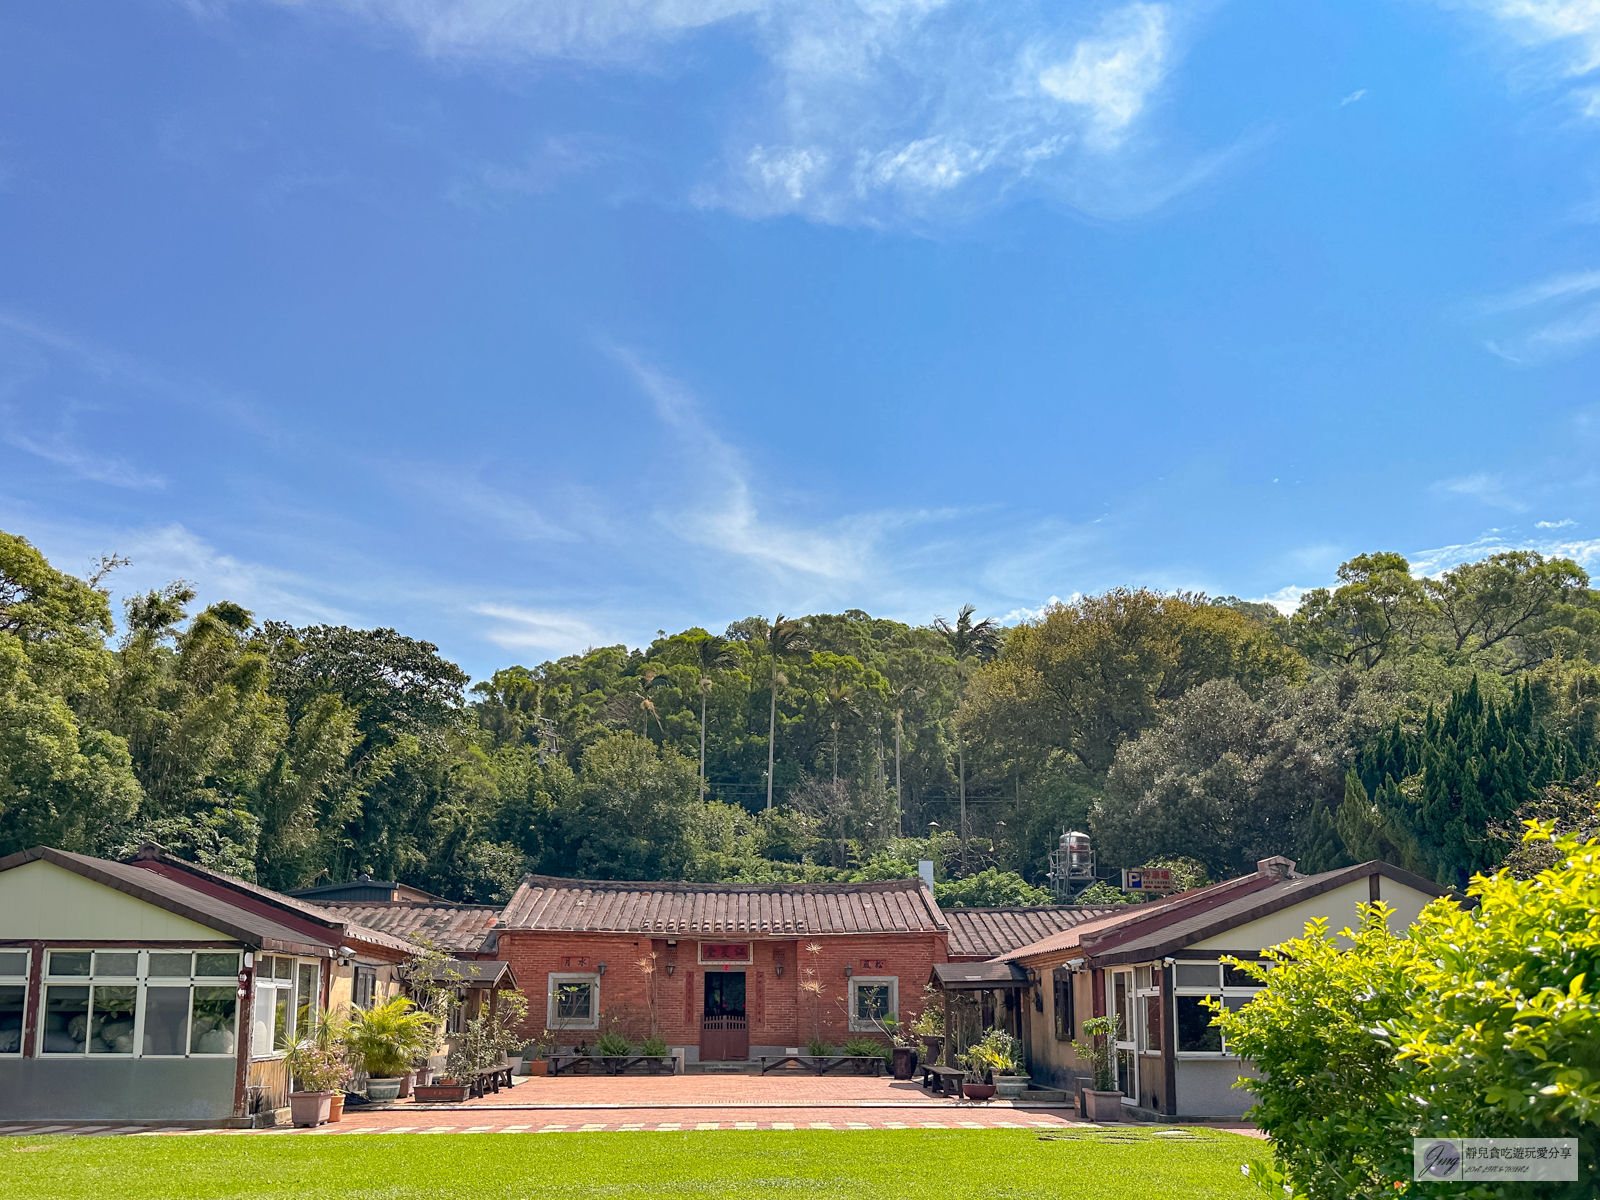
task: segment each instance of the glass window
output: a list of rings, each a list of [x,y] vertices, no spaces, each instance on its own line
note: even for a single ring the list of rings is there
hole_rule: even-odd
[[[879,1032],[882,1020],[886,1015],[896,1012],[897,992],[897,979],[885,977],[869,978],[856,977],[850,981],[850,991],[849,1028],[854,1031]]]
[[[98,977],[129,978],[137,977],[139,952],[94,952],[94,974]]]
[[[352,1005],[364,1009],[371,1007],[376,989],[376,968],[359,966],[355,966],[352,994]]]
[[[190,1049],[191,1054],[209,1055],[213,1054],[232,1055],[236,1052],[236,1018],[238,1002],[236,986],[199,986],[194,988],[193,1012]]]
[[[1231,965],[1223,964],[1223,987],[1228,988],[1257,989],[1262,986],[1261,982],[1248,974],[1244,970]]]
[[[1178,963],[1175,967],[1175,986],[1179,988],[1194,988],[1217,989],[1219,980],[1219,965],[1215,963]]]
[[[83,1054],[88,1040],[89,1013],[89,986],[46,986],[43,1010],[41,1047],[44,1054],[62,1053]]]
[[[181,953],[151,952],[149,956],[147,975],[153,978],[189,978],[192,958],[191,953]]]
[[[28,965],[28,955],[27,951],[17,952],[0,952],[0,977],[26,977]]]
[[[274,989],[272,1041],[271,1046],[274,1051],[281,1051],[288,1047],[292,1033],[290,1005],[290,994],[287,988]]]
[[[1177,1034],[1177,1049],[1182,1052],[1222,1052],[1221,1031],[1212,1024],[1213,1012],[1203,1004],[1204,996],[1180,995],[1175,999]]]
[[[1158,994],[1140,996],[1143,1008],[1141,1024],[1142,1050],[1161,1051],[1163,1047],[1162,997]]]
[[[138,988],[134,985],[98,985],[93,988],[93,1016],[89,1028],[90,1035],[88,1049],[90,1054],[132,1054],[138,1004]]]
[[[273,979],[278,980],[288,980],[292,977],[293,960],[285,958],[274,958],[273,963]]]
[[[273,1007],[277,992],[273,987],[262,987],[258,981],[254,1002],[251,1048],[253,1056],[260,1057],[270,1055],[272,1044],[273,1018]]]
[[[152,986],[147,989],[146,996],[142,1053],[145,1055],[160,1056],[180,1056],[186,1054],[191,989],[187,986],[177,987]]]
[[[549,978],[548,1009],[548,1027],[554,1031],[569,1029],[598,1029],[598,1001],[599,981],[596,975],[551,974]]]
[[[49,975],[54,976],[90,976],[92,956],[90,952],[70,952],[50,951],[48,959]]]
[[[21,1053],[26,999],[26,986],[21,984],[9,985],[0,985],[0,1055]]]
[[[199,977],[211,978],[232,977],[238,975],[240,968],[240,957],[238,952],[201,952],[196,955],[195,975]]]
[[[315,964],[301,963],[298,968],[295,1007],[295,1028],[302,1037],[310,1030],[316,1019],[318,989],[317,985],[319,971]]]
[[[1054,989],[1054,1018],[1056,1039],[1062,1041],[1072,1041],[1076,1036],[1075,1005],[1071,973],[1061,968],[1056,968],[1053,973]]]

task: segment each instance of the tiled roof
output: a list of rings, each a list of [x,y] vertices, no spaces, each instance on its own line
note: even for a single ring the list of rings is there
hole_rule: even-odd
[[[762,936],[945,932],[948,928],[930,892],[919,879],[849,884],[795,884],[739,885],[656,882],[585,881],[532,875],[525,877],[505,911],[499,928],[687,935],[704,934]]]
[[[1423,878],[1386,863],[1376,861],[1315,875],[1271,880],[1270,885],[1230,899],[1220,905],[1175,911],[1169,919],[1148,928],[1126,931],[1110,930],[1089,940],[1085,946],[1094,966],[1150,961],[1159,958],[1252,921],[1312,899],[1347,884],[1376,875],[1384,877],[1436,898],[1450,893]]]
[[[315,937],[256,912],[205,892],[150,869],[45,847],[36,847],[0,859],[0,872],[41,859],[164,910],[180,915],[252,947],[328,957],[339,942],[336,931]]]
[[[942,991],[987,990],[1002,987],[1020,988],[1028,986],[1028,978],[1024,969],[1011,962],[968,962],[936,963],[932,973]]]
[[[400,902],[329,903],[319,906],[334,916],[371,930],[376,930],[403,941],[415,934],[426,938],[440,948],[455,953],[479,951],[489,930],[497,925],[501,909],[497,906],[440,903],[425,904]]]
[[[995,957],[1087,921],[1117,910],[1103,906],[1061,906],[979,908],[951,907],[941,910],[950,929],[948,952],[951,959],[965,958],[984,959]]]

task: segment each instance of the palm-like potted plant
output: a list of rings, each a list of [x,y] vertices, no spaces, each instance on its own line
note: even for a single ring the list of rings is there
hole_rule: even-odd
[[[410,1070],[412,1061],[435,1044],[438,1027],[434,1016],[405,997],[396,997],[385,1003],[366,1009],[352,1008],[345,1034],[345,1044],[349,1059],[367,1074],[367,1099],[374,1101],[392,1101],[398,1096],[403,1076]]]
[[[962,1093],[966,1099],[987,1101],[993,1098],[996,1090],[994,1084],[987,1082],[989,1059],[980,1042],[955,1055],[956,1064],[963,1069]]]
[[[1087,1119],[1098,1121],[1121,1121],[1123,1092],[1116,1090],[1115,1037],[1120,1028],[1120,1016],[1104,1016],[1083,1021],[1083,1031],[1089,1038],[1087,1042],[1074,1041],[1072,1045],[1075,1052],[1090,1063],[1093,1077],[1093,1087],[1083,1091]]]
[[[1025,1069],[1022,1043],[1018,1039],[998,1029],[992,1029],[985,1035],[984,1044],[988,1047],[990,1078],[997,1088],[996,1095],[1002,1099],[1018,1099],[1032,1082]]]
[[[314,1033],[286,1049],[284,1061],[287,1070],[300,1089],[288,1093],[293,1125],[314,1127],[330,1121],[331,1103],[338,1087],[349,1075],[349,1067],[341,1047],[329,1039],[319,1037]]]

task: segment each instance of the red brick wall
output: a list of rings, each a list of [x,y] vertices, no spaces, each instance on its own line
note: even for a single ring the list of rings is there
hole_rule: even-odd
[[[848,1031],[846,964],[858,975],[897,976],[902,1019],[909,1020],[921,1009],[922,991],[935,963],[947,961],[943,934],[882,934],[752,942],[752,962],[746,966],[746,1008],[751,1046],[803,1046],[815,1029],[833,1046],[861,1034]],[[606,1029],[608,1017],[619,1016],[626,1034],[637,1042],[649,1034],[652,977],[638,965],[652,950],[656,953],[654,977],[656,1023],[660,1036],[671,1045],[697,1045],[704,993],[703,972],[721,967],[698,963],[698,941],[679,938],[675,947],[663,940],[617,935],[504,930],[499,935],[498,957],[510,963],[517,982],[530,1001],[529,1037],[535,1036],[545,1025],[550,972],[590,973],[603,961],[607,970],[600,982],[601,1029]],[[561,1039],[569,1045],[582,1037],[592,1042],[597,1034],[569,1031]],[[804,987],[810,979],[821,983],[820,996]],[[818,955],[807,952],[807,945],[820,946]],[[784,966],[781,978],[774,969],[777,960]],[[674,974],[667,975],[667,963],[675,964]]]

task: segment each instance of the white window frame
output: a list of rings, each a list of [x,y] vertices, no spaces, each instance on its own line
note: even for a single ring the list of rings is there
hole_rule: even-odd
[[[568,1030],[597,1030],[599,1026],[600,1008],[600,989],[601,979],[598,973],[579,972],[575,973],[549,973],[548,978],[547,1005],[547,1028],[553,1032]],[[557,1017],[557,997],[559,986],[565,983],[586,983],[590,985],[591,1013],[589,1020],[579,1021]]]
[[[1174,966],[1174,986],[1173,1011],[1167,1021],[1167,1031],[1172,1038],[1173,1052],[1178,1059],[1219,1060],[1240,1057],[1231,1050],[1226,1039],[1219,1034],[1221,1049],[1213,1051],[1184,1050],[1179,1048],[1177,1019],[1180,998],[1215,997],[1225,1004],[1232,998],[1247,1003],[1264,989],[1260,986],[1225,985],[1226,976],[1224,964],[1217,960],[1178,960]],[[1216,968],[1216,986],[1176,986],[1178,967],[1203,965]]]
[[[42,967],[39,1017],[37,1021],[35,1052],[42,1059],[87,1059],[91,1061],[124,1061],[130,1059],[231,1059],[236,1057],[245,1005],[236,994],[234,1013],[235,1049],[211,1054],[193,1052],[192,1047],[195,987],[228,987],[238,991],[238,967],[227,976],[201,976],[194,973],[197,954],[231,954],[241,963],[242,950],[222,948],[166,947],[145,948],[115,947],[46,947]],[[86,987],[90,989],[88,1015],[92,1017],[94,1010],[94,987],[136,987],[133,1047],[128,1053],[93,1053],[88,1049],[89,1037],[84,1038],[84,1050],[54,1051],[45,1049],[45,1008],[51,987]],[[155,988],[187,988],[188,1006],[183,1026],[185,1053],[173,1055],[146,1054],[143,1048],[148,1007],[148,989]],[[90,975],[52,975],[51,954],[99,954],[132,954],[137,957],[134,975],[97,974],[92,956]],[[190,972],[185,976],[149,976],[150,955],[183,954],[190,955]]]
[[[292,1046],[301,1032],[297,1028],[298,980],[302,966],[312,966],[315,971],[311,1006],[314,1014],[323,1004],[324,985],[320,960],[275,953],[256,952],[254,959],[255,988],[250,1000],[251,1059],[257,1061],[283,1059],[288,1045]],[[256,1044],[256,1013],[264,991],[278,992],[287,991],[289,997],[285,1035],[286,1046],[281,1050],[274,1045],[273,1029],[269,1029],[265,1048]],[[287,959],[291,964],[288,977],[281,980],[271,977],[262,979],[261,966],[264,959]]]
[[[0,986],[11,987],[20,987],[22,991],[22,1024],[18,1031],[17,1047],[13,1050],[0,1050],[0,1057],[21,1056],[24,1048],[24,1038],[27,1026],[29,991],[29,980],[31,969],[31,947],[0,946],[0,954],[20,954],[23,958],[23,966],[20,974],[9,974],[0,975]]]
[[[887,984],[889,988],[889,1004],[884,1016],[898,1016],[898,976],[854,976],[850,979],[848,993],[848,1029],[853,1032],[867,1032],[878,1033],[882,1032],[881,1024],[861,1021],[858,1017],[858,990],[861,985],[880,985]]]

